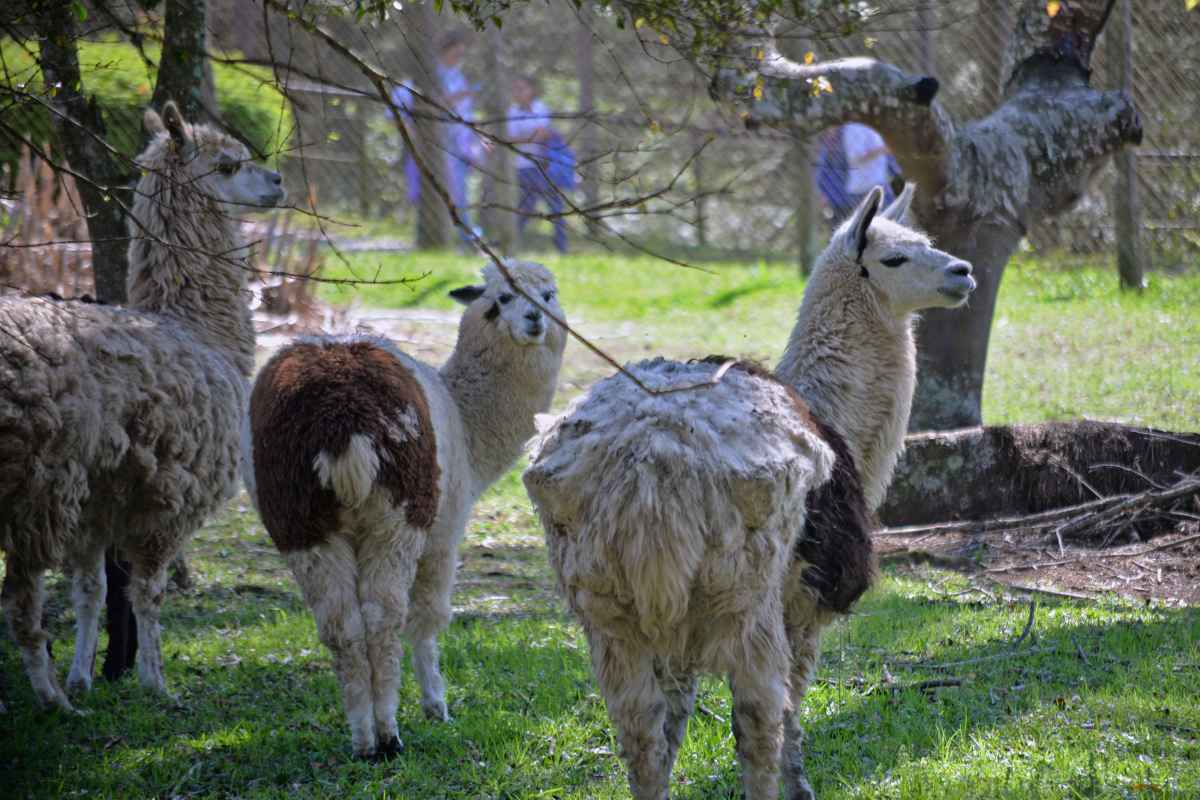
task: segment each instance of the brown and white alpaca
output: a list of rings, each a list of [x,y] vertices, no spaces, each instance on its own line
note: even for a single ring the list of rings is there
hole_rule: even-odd
[[[454,351],[439,371],[400,352],[387,340],[363,336],[306,338],[285,347],[262,369],[253,389],[250,414],[255,502],[270,536],[287,560],[315,617],[319,637],[332,653],[356,757],[386,756],[401,749],[397,721],[402,636],[409,641],[425,714],[432,719],[448,720],[444,681],[439,671],[436,635],[448,625],[457,552],[471,509],[481,493],[511,466],[534,431],[534,415],[546,411],[552,399],[565,343],[565,331],[526,298],[513,292],[494,264],[483,269],[485,284],[457,289],[450,295],[466,305]],[[507,267],[521,289],[561,318],[553,275],[538,263],[510,262]]]
[[[77,619],[76,649],[66,687],[84,692],[91,686],[100,612],[106,589],[103,554],[107,545],[119,545],[134,565],[129,594],[138,623],[138,674],[143,685],[165,693],[159,622],[167,566],[187,538],[236,491],[242,427],[253,365],[254,335],[245,292],[247,269],[233,211],[245,206],[274,206],[284,198],[278,174],[252,164],[244,144],[211,128],[186,124],[173,103],[165,105],[162,117],[149,110],[144,121],[155,137],[138,160],[143,169],[132,208],[128,309],[39,298],[0,297],[0,482],[0,547],[7,557],[2,606],[39,701],[72,709],[55,676],[42,626],[43,572],[59,566],[74,574],[73,598]]]
[[[539,436],[524,483],[537,507],[561,590],[586,631],[596,677],[615,727],[635,800],[667,798],[670,773],[694,703],[698,672],[728,674],[734,698],[734,730],[747,800],[776,798],[782,756],[788,800],[812,797],[803,766],[796,709],[814,666],[820,630],[837,613],[847,611],[868,586],[873,571],[867,512],[881,498],[902,440],[913,384],[912,314],[919,308],[961,305],[975,286],[968,264],[933,248],[926,237],[899,224],[911,200],[911,187],[879,216],[882,190],[874,189],[834,237],[814,268],[782,366],[774,375],[752,365],[734,364],[710,387],[650,396],[620,374],[597,383]],[[714,357],[685,364],[656,358],[627,367],[651,388],[670,389],[708,383],[726,360]]]

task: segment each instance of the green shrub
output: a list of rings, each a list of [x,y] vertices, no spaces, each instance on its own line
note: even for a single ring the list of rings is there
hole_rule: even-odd
[[[108,142],[121,154],[131,157],[136,155],[142,140],[142,115],[152,96],[155,77],[154,69],[144,61],[135,46],[119,41],[79,41],[79,56],[84,89],[88,96],[95,96],[103,112]],[[289,110],[282,96],[270,83],[271,71],[261,68],[213,64],[216,97],[222,117],[230,127],[261,152],[273,155],[280,150],[291,127]],[[42,147],[52,140],[50,114],[44,106],[32,100],[23,100],[5,108],[0,107],[0,163],[12,163],[19,157],[20,142],[5,134],[8,127]],[[0,41],[0,93],[15,86],[36,95],[44,91],[34,53],[10,38]],[[148,57],[156,63],[159,57],[158,46],[148,44],[145,49]]]

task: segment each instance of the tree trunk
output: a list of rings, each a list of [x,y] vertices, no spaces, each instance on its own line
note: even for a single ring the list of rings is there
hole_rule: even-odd
[[[1103,496],[1132,493],[1177,482],[1180,473],[1200,472],[1200,433],[1172,433],[1112,423],[1086,421],[1013,426],[979,427],[953,431],[910,435],[879,515],[886,525],[893,526],[1028,514],[1077,504]]]
[[[516,245],[516,216],[512,210],[516,207],[514,162],[511,149],[498,143],[488,155],[483,192],[484,201],[480,214],[480,224],[490,240],[495,242],[502,253],[512,253]],[[483,54],[487,79],[484,94],[485,117],[493,122],[488,127],[488,132],[501,141],[507,141],[506,119],[509,105],[509,83],[512,75],[502,68],[500,54],[504,47],[504,36],[500,30],[492,30],[488,35]]]
[[[913,207],[915,218],[938,242],[940,247],[973,263],[979,286],[965,310],[927,312],[919,327],[920,369],[910,426],[912,430],[956,428],[979,425],[989,333],[1002,273],[1012,254],[1033,223],[1068,211],[1085,192],[1088,181],[1114,152],[1141,141],[1142,127],[1131,98],[1124,92],[1101,92],[1089,87],[1091,54],[1114,0],[1078,0],[1062,4],[1052,18],[1041,0],[1023,0],[1008,43],[1003,103],[985,118],[958,126],[935,99],[939,85],[935,78],[910,76],[890,64],[867,59],[850,59],[806,66],[790,62],[777,54],[772,43],[757,42],[745,65],[758,76],[718,74],[715,92],[745,98],[757,80],[762,98],[751,104],[748,121],[809,133],[847,121],[864,122],[880,132],[899,161],[906,177],[919,185]],[[817,78],[826,80],[829,91],[811,91]]]
[[[207,58],[207,0],[165,0],[164,39],[152,101],[153,108],[161,109],[168,100],[174,100],[185,118],[191,122],[219,122],[219,114],[214,92],[211,65]]]
[[[420,174],[420,198],[417,210],[416,245],[418,249],[434,249],[446,247],[450,241],[450,216],[439,195],[439,189],[446,186],[446,151],[449,143],[445,141],[447,126],[435,120],[443,115],[440,110],[414,99],[413,114],[405,123],[411,125],[412,139],[417,151],[413,156],[425,167]],[[410,68],[406,71],[412,78],[416,92],[427,98],[440,98],[442,93],[436,77],[436,57],[434,45],[434,25],[431,12],[423,3],[405,4],[402,14],[410,34],[407,38],[410,49]]]
[[[85,213],[91,244],[96,297],[99,302],[117,304],[125,302],[128,238],[124,208],[132,198],[128,186],[133,174],[132,166],[122,162],[105,146],[106,130],[100,109],[93,98],[86,98],[78,61],[76,17],[70,1],[47,2],[33,18],[39,39],[39,65],[46,86],[58,86],[50,99],[55,112],[51,115],[59,152],[84,179],[76,182]]]

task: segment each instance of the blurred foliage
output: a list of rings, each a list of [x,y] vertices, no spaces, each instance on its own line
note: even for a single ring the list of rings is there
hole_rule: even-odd
[[[696,60],[715,61],[736,50],[743,36],[762,30],[768,24],[782,19],[790,23],[804,23],[835,12],[840,32],[846,36],[856,29],[856,23],[870,18],[876,11],[872,4],[858,0],[590,0],[568,0],[578,11],[588,7],[613,20],[618,28],[650,29],[656,32],[658,41]],[[507,14],[516,7],[529,5],[531,0],[432,0],[434,10],[439,13],[448,8],[478,30],[491,26],[502,30]],[[352,15],[358,19],[387,20],[400,5],[392,0],[337,0],[323,4],[305,4],[298,13]]]
[[[124,42],[79,40],[78,47],[85,94],[95,98],[105,115],[107,142],[124,157],[136,157],[142,141],[142,116],[154,91],[155,69],[133,45]],[[292,126],[289,106],[273,85],[270,69],[213,63],[213,75],[220,114],[229,129],[262,154],[274,155],[284,146]],[[36,43],[0,39],[0,92],[12,91],[12,103],[0,107],[0,164],[15,164],[23,143],[17,135],[41,148],[53,141],[48,96],[54,91],[43,86],[36,60]],[[158,45],[148,43],[144,48],[145,56],[156,64],[160,55]]]

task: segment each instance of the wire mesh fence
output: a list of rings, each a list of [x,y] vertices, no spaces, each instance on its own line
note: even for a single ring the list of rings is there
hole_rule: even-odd
[[[566,214],[568,244],[623,241],[654,252],[697,258],[712,254],[796,258],[798,249],[819,247],[822,221],[829,218],[811,181],[820,157],[819,144],[768,131],[747,132],[736,117],[712,104],[705,78],[675,53],[667,36],[636,26],[617,27],[613,16],[560,3],[513,5],[499,30],[471,32],[457,19],[417,2],[386,21],[365,24],[349,21],[336,30],[339,39],[399,83],[446,92],[440,81],[457,69],[473,125],[471,153],[453,142],[461,126],[446,122],[432,127],[442,178],[461,202],[471,223],[489,238],[505,227],[523,227],[522,249],[550,248],[558,214]],[[418,189],[420,180],[387,108],[364,77],[324,44],[280,17],[238,14],[236,0],[210,0],[210,47],[248,61],[275,61],[274,78],[287,94],[292,122],[278,162],[295,194],[308,195],[321,215],[381,222],[397,248],[417,243],[422,210],[442,200]],[[1200,237],[1200,16],[1174,0],[1149,0],[1133,4],[1133,92],[1143,119],[1146,137],[1135,158],[1144,209],[1143,223],[1158,264],[1194,261]],[[985,117],[1003,99],[1006,49],[1018,2],[884,2],[849,34],[836,17],[823,17],[819,28],[791,30],[781,41],[794,57],[811,51],[816,59],[868,54],[915,74],[932,74],[941,81],[939,100],[960,124]],[[523,146],[510,147],[515,80],[529,78],[575,160],[576,186],[561,191],[561,211],[520,177]],[[1112,168],[1105,167],[1074,211],[1029,232],[1035,246],[1096,253],[1112,248]],[[1121,77],[1110,65],[1114,43],[1106,36],[1093,58],[1093,84],[1115,88]],[[447,70],[442,45],[451,40],[461,42],[457,65]],[[137,126],[132,120],[114,116],[109,127]],[[344,237],[362,236],[362,230],[329,228]],[[590,220],[571,212],[588,208]]]

